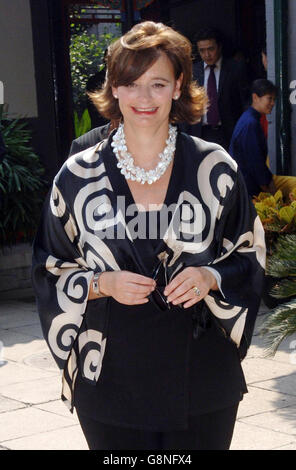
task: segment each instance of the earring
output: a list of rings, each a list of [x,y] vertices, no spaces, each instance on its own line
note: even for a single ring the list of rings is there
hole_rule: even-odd
[[[115,94],[113,95],[116,100],[118,97],[118,96],[119,95]]]
[[[175,101],[176,100],[180,97],[179,96],[177,93],[174,97]]]

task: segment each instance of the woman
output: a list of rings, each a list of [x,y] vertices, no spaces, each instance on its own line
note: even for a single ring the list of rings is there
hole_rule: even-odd
[[[236,164],[221,147],[177,132],[173,123],[198,120],[207,106],[204,91],[191,82],[191,47],[187,39],[169,27],[151,22],[144,22],[137,25],[111,46],[108,56],[108,73],[103,89],[92,97],[100,113],[110,120],[122,119],[121,125],[104,141],[69,158],[55,178],[50,202],[44,213],[34,246],[33,279],[43,331],[56,362],[63,371],[62,399],[76,410],[90,449],[229,449],[239,400],[247,390],[240,363],[250,343],[259,301],[265,254],[263,230],[248,197]]]

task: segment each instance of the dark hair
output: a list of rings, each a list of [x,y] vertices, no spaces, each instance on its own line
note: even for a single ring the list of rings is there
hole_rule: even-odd
[[[251,90],[251,94],[255,93],[258,97],[261,97],[265,95],[270,94],[276,95],[277,93],[277,87],[270,81],[266,79],[257,79],[252,83]]]
[[[178,32],[163,24],[150,21],[146,21],[136,25],[122,37],[110,45],[108,51],[106,80],[101,90],[89,94],[100,114],[111,120],[117,120],[122,117],[118,102],[112,94],[112,87],[126,86],[135,81],[152,66],[162,53],[165,53],[172,64],[176,81],[183,74],[180,99],[173,101],[170,116],[170,122],[187,122],[191,124],[198,122],[206,110],[207,100],[205,90],[192,81],[192,50],[190,41]]]
[[[194,42],[196,43],[203,40],[208,40],[213,39],[216,41],[217,45],[222,45],[222,34],[217,29],[213,28],[205,28],[200,30],[195,34],[194,38]]]

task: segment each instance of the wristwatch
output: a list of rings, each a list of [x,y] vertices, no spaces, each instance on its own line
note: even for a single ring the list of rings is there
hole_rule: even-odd
[[[95,273],[93,279],[92,283],[92,287],[94,292],[97,296],[101,296],[104,295],[100,292],[99,285],[99,279],[102,273],[103,272],[98,272],[100,273]]]

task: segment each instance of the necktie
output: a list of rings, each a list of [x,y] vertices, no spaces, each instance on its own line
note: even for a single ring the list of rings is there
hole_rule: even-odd
[[[218,97],[217,92],[216,79],[214,71],[216,65],[211,65],[210,68],[210,72],[207,85],[207,92],[209,100],[209,108],[207,114],[207,118],[208,124],[213,126],[217,126],[220,120],[218,105]]]

